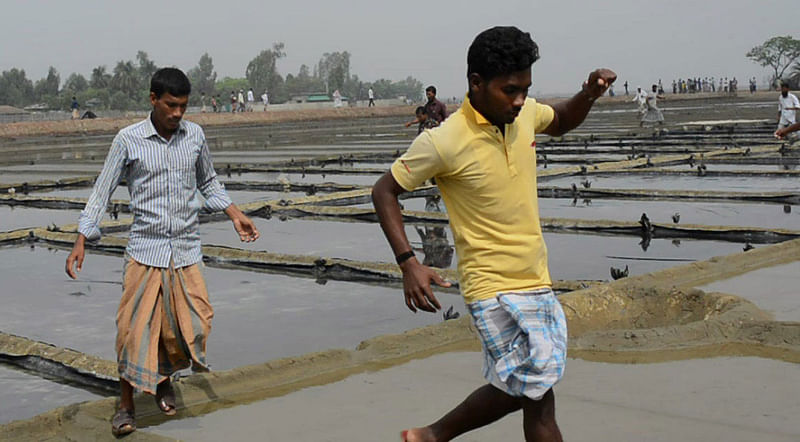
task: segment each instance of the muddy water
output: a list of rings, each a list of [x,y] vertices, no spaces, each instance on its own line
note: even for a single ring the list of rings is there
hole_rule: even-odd
[[[716,291],[738,295],[753,302],[762,309],[773,314],[776,320],[783,321],[793,321],[800,322],[800,289],[797,284],[800,273],[800,261],[782,265],[761,269],[728,279],[714,282],[697,288],[706,291]]]
[[[370,186],[376,182],[380,175],[353,175],[331,174],[307,174],[304,176],[300,173],[265,172],[261,173],[251,172],[253,173],[233,173],[230,178],[224,175],[220,175],[220,181],[249,181],[272,182],[286,182],[295,183],[314,184],[327,183],[350,184]]]
[[[646,213],[652,222],[668,224],[673,225],[672,216],[677,212],[680,216],[678,224],[725,225],[788,229],[800,230],[800,207],[794,206],[788,206],[773,204],[749,204],[704,202],[622,200],[596,199],[585,200],[580,198],[573,204],[573,199],[561,199],[539,198],[540,216],[547,217],[572,218],[590,220],[606,219],[610,220],[635,222],[639,220],[642,213]]]
[[[705,260],[715,256],[720,256],[742,251],[742,244],[715,241],[652,239],[645,251],[642,247],[642,239],[634,237],[612,237],[604,236],[544,233],[551,276],[555,279],[610,279],[610,266],[622,269],[628,266],[630,275],[637,275],[683,264],[689,261]]]
[[[796,398],[800,393],[800,372],[794,364],[764,359],[739,357],[706,359],[648,364],[608,364],[569,359],[564,379],[556,388],[559,425],[566,441],[696,441],[719,440],[743,442],[756,440],[791,441],[800,436],[795,417],[800,411]],[[160,435],[194,441],[285,440],[373,441],[396,440],[401,430],[434,419],[458,403],[475,388],[485,382],[481,376],[481,356],[477,351],[441,354],[378,371],[357,374],[338,382],[311,387],[282,396],[220,410],[204,415],[170,420],[146,430]],[[466,442],[523,440],[522,413],[513,413],[499,422],[463,435],[457,439]]]
[[[787,163],[786,165],[764,164],[715,164],[707,165],[707,169],[714,171],[749,171],[753,170],[758,171],[774,171],[795,170],[800,169],[800,167],[795,164]],[[672,166],[667,167],[667,169],[683,171],[696,171],[696,163],[694,168],[690,168],[688,165]],[[798,161],[794,159],[795,163]]]
[[[597,175],[588,177],[593,188],[648,189],[715,191],[760,192],[767,191],[799,191],[800,183],[796,177],[782,177],[778,178],[760,177],[749,177],[678,176],[638,175],[623,176],[617,175]],[[542,182],[549,186],[556,186],[569,187],[574,183],[580,186],[583,177],[570,176],[551,179]]]
[[[227,190],[228,195],[231,197],[235,204],[242,204],[255,201],[275,200],[304,197],[307,193],[299,192],[250,191],[234,190]],[[93,188],[90,187],[74,189],[61,189],[50,191],[31,193],[30,196],[64,197],[62,198],[88,198],[91,194]],[[126,186],[118,186],[111,198],[114,199],[129,200],[129,194]]]
[[[89,400],[99,399],[99,396],[84,390],[44,379],[11,366],[0,364],[0,424],[20,419],[26,419],[56,407]]]
[[[343,258],[355,260],[393,262],[393,254],[378,223],[360,223],[295,219],[280,221],[276,216],[268,220],[263,218],[253,218],[262,236],[259,240],[253,243],[241,243],[229,222],[201,224],[201,239],[206,244],[223,245],[253,250],[263,250],[278,253],[297,254]],[[422,248],[422,239],[414,227],[419,227],[425,234],[425,226],[406,225],[406,233],[414,248]],[[443,227],[450,244],[452,244],[452,235],[447,227]],[[451,264],[455,266],[455,258]]]
[[[652,239],[646,251],[642,249],[641,238],[557,233],[545,233],[545,240],[548,247],[551,275],[557,279],[610,279],[610,266],[621,267],[629,266],[631,275],[641,274],[695,260],[700,260],[741,251],[743,244],[709,241]],[[207,244],[241,246],[248,249],[372,261],[392,262],[393,255],[377,223],[353,223],[294,219],[283,222],[274,219],[256,221],[262,237],[259,241],[242,246],[228,223],[210,223],[201,226],[202,239]],[[420,235],[416,230],[417,226],[425,232],[426,226],[408,224],[405,231],[421,261],[425,259]],[[431,254],[431,259],[444,268],[456,268],[457,258],[453,256],[448,260],[446,256]],[[448,245],[453,246],[453,237],[448,227],[444,227]]]
[[[40,172],[25,171],[20,173],[14,172],[0,172],[0,184],[22,183],[26,182],[30,183],[39,181],[50,180],[55,180],[69,178],[76,176],[83,176],[79,173]]]
[[[23,228],[44,227],[54,224],[58,225],[73,224],[77,223],[80,214],[80,210],[57,210],[33,208],[14,206],[0,206],[0,231],[14,230]],[[119,220],[131,217],[126,214],[120,214]]]
[[[214,368],[222,369],[331,348],[353,348],[361,341],[377,335],[400,332],[441,321],[441,314],[412,313],[405,308],[401,289],[334,281],[321,285],[312,280],[278,275],[205,267],[204,273],[215,313],[207,358]],[[70,281],[63,270],[68,252],[37,247],[0,250],[3,274],[18,276],[6,279],[1,296],[4,308],[0,310],[0,323],[3,331],[114,360],[115,316],[121,294],[122,258],[88,254],[78,281]],[[440,294],[441,301],[464,314],[463,301],[456,294]],[[35,278],[36,284],[28,282]]]
[[[673,224],[672,216],[677,212],[680,216],[679,224],[723,225],[800,230],[800,207],[775,204],[666,201],[617,200],[609,199],[577,199],[573,204],[573,199],[539,198],[540,217],[593,220],[638,221],[642,213],[646,213],[652,222]],[[410,198],[400,201],[406,210],[419,211],[426,211],[425,198]],[[373,208],[371,202],[352,206],[360,208]]]

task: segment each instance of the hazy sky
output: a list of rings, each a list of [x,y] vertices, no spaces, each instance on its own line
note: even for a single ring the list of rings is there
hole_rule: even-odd
[[[468,0],[401,1],[235,0],[210,2],[199,0],[68,1],[0,0],[3,24],[0,28],[0,70],[22,67],[33,81],[46,75],[49,64],[57,67],[63,82],[72,71],[88,77],[92,68],[105,63],[110,71],[118,60],[134,59],[137,50],[145,50],[158,65],[175,65],[188,71],[205,51],[212,56],[218,76],[243,77],[248,61],[278,40],[284,42],[287,57],[279,62],[279,72],[296,74],[301,63],[313,66],[324,52],[349,50],[352,70],[363,82],[384,78],[398,80],[410,75],[438,87],[440,97],[461,96],[465,91],[466,50],[476,34],[493,25],[515,25],[531,34],[540,47],[541,60],[533,66],[534,95],[575,92],[591,69],[606,66],[619,73],[618,94],[623,82],[645,86],[662,78],[666,86],[674,78],[692,76],[737,76],[741,84],[754,75],[762,83],[770,72],[748,60],[744,53],[774,35],[800,36],[797,1],[786,0],[615,0],[607,3],[588,0],[537,1],[533,0],[474,1]]]

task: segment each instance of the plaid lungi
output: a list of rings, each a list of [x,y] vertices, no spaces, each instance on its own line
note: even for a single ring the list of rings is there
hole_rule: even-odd
[[[550,287],[531,291],[498,293],[495,298],[475,302],[468,305],[482,342],[485,357],[483,371],[484,376],[490,384],[512,396],[526,396],[537,401],[562,378],[565,367],[567,346],[566,320],[561,306]]]
[[[192,366],[194,371],[208,371],[205,356],[207,338],[210,331],[213,310],[208,300],[207,288],[198,264],[176,269],[151,267],[137,262],[127,256],[123,274],[123,293],[116,319],[118,332],[116,342],[119,376],[141,390],[155,395],[157,385],[174,372]]]

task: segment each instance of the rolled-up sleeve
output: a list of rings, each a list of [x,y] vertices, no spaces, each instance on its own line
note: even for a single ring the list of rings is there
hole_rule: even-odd
[[[210,153],[206,140],[204,137],[197,162],[196,171],[196,178],[199,190],[205,199],[204,210],[210,212],[216,212],[223,211],[233,203],[226,191],[223,184],[218,181],[216,172],[214,168]]]
[[[112,194],[118,185],[121,179],[126,166],[128,157],[126,148],[119,134],[113,141],[102,170],[98,177],[87,203],[79,218],[78,232],[82,234],[88,239],[94,241],[101,237],[99,225],[105,212]]]

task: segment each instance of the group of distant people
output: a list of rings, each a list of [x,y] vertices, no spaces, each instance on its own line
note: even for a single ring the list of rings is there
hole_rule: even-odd
[[[220,94],[212,95],[209,104],[213,113],[218,113],[223,111],[232,113],[241,112],[250,112],[254,111],[255,101],[255,96],[253,88],[249,88],[246,94],[243,88],[238,91],[238,95],[234,89],[230,94],[230,105],[223,105]],[[263,105],[263,110],[266,111],[269,104],[269,95],[266,89],[260,98]],[[208,111],[207,102],[207,97],[203,91],[200,98],[201,102],[201,112],[204,113]]]
[[[409,127],[414,124],[418,124],[418,134],[423,132],[426,129],[430,129],[439,126],[447,117],[447,110],[446,105],[436,98],[437,88],[432,85],[426,88],[426,94],[427,102],[422,106],[418,106],[415,111],[415,119],[406,123],[404,127]]]
[[[733,95],[738,91],[738,81],[735,76],[730,79],[727,77],[720,77],[718,83],[714,77],[697,77],[693,78],[672,80],[672,94],[695,93],[701,93],[699,92],[712,93],[716,92],[723,93],[727,93]],[[750,93],[754,93],[757,89],[755,76],[749,80]],[[663,89],[660,90],[663,94]]]

